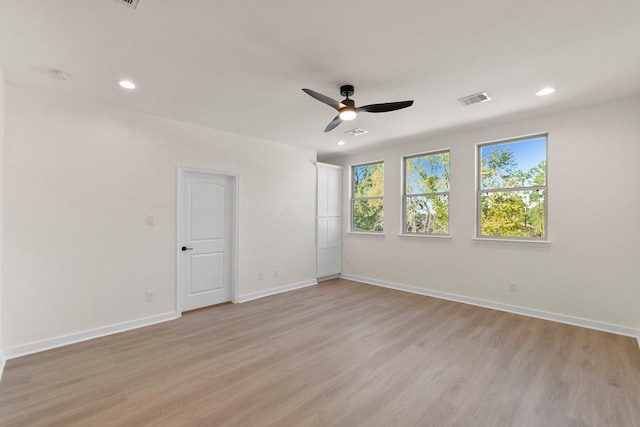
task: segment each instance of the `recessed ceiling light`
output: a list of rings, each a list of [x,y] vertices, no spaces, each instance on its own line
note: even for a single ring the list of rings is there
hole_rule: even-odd
[[[123,88],[131,90],[136,88],[136,85],[132,82],[128,80],[121,80],[120,82],[119,80],[119,85]]]
[[[341,146],[345,145],[345,142],[343,141],[339,141],[338,140],[337,145]]]
[[[556,89],[553,87],[546,87],[537,92],[536,93],[537,96],[545,96],[554,93]]]

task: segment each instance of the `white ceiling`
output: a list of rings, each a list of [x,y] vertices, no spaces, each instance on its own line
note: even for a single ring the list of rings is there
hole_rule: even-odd
[[[323,157],[365,149],[376,145],[415,140],[470,127],[527,117],[640,93],[640,0],[460,0],[456,1],[410,0],[332,0],[316,1],[284,0],[181,0],[141,0],[136,11],[112,0],[0,0],[0,64],[7,82],[52,89],[133,110],[276,141],[313,148]],[[356,105],[415,99],[414,107],[384,114],[360,114],[354,121],[343,123],[331,133],[322,132],[337,112],[300,91],[308,87],[340,101],[339,85],[354,84]],[[487,90],[493,101],[464,107],[456,98]],[[116,85],[120,78],[131,78],[139,87],[129,93]],[[557,93],[547,97],[535,97],[534,92],[547,85],[557,86]],[[71,75],[68,81],[53,80],[46,70],[60,69]],[[355,138],[343,132],[358,127],[370,133]],[[341,139],[347,142],[342,148],[335,144]]]

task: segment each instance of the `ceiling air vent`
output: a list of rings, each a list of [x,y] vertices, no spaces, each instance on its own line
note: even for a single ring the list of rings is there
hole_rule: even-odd
[[[357,128],[344,132],[347,134],[349,134],[355,136],[360,136],[365,134],[369,132],[368,131],[358,128]]]
[[[486,92],[483,92],[479,93],[460,98],[458,100],[462,105],[466,106],[478,103],[486,102],[491,100],[492,98],[488,96]]]
[[[125,5],[133,9],[136,9],[139,0],[114,0],[121,4]]]

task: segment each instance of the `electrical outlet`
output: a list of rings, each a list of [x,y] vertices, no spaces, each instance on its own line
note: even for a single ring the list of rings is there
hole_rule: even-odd
[[[508,290],[511,292],[517,292],[517,283],[515,282],[509,282],[509,286]]]
[[[273,270],[273,276],[274,278],[278,278],[278,272],[277,270]]]
[[[146,301],[149,302],[153,302],[155,299],[155,292],[154,290],[150,290],[146,292]]]
[[[263,280],[263,271],[259,271],[258,276],[258,280]]]

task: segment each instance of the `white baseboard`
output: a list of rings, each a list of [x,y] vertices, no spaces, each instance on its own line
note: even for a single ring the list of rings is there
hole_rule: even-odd
[[[616,334],[636,338],[640,347],[640,331],[632,328],[586,319],[517,306],[449,293],[413,286],[347,274],[341,274],[342,278],[364,283],[398,290],[437,298],[459,302],[516,314],[558,322]]]
[[[340,272],[335,274],[329,275],[328,276],[318,277],[317,282],[319,283],[325,281],[331,280],[336,278],[340,278],[341,276]]]
[[[238,302],[241,303],[277,294],[314,285],[317,285],[317,280],[313,279],[314,280],[309,280],[295,283],[261,291],[251,293],[238,296]]]
[[[10,348],[5,349],[4,360],[11,359],[47,350],[97,338],[138,328],[176,319],[181,316],[178,313],[174,312],[164,314],[150,317],[96,329],[54,338]]]
[[[165,314],[123,323],[55,338],[4,349],[4,356],[0,351],[0,379],[2,374],[4,366],[7,360],[59,347],[130,330],[159,323],[176,319],[180,317],[180,313],[172,312]],[[238,301],[240,303],[318,284],[315,279],[291,284],[267,290],[241,295]]]
[[[0,381],[1,381],[4,370],[6,363],[6,359],[4,354],[0,349]]]
[[[437,298],[459,302],[542,319],[603,331],[636,338],[640,350],[640,331],[622,326],[532,309],[464,296],[407,285],[348,274],[341,274],[340,277],[364,283]],[[180,317],[179,313],[172,312],[165,314],[60,337],[6,349],[3,353],[0,349],[0,381],[2,376],[7,360],[75,343],[176,319]],[[318,284],[316,280],[309,280],[267,290],[241,295],[238,302],[245,302]]]

